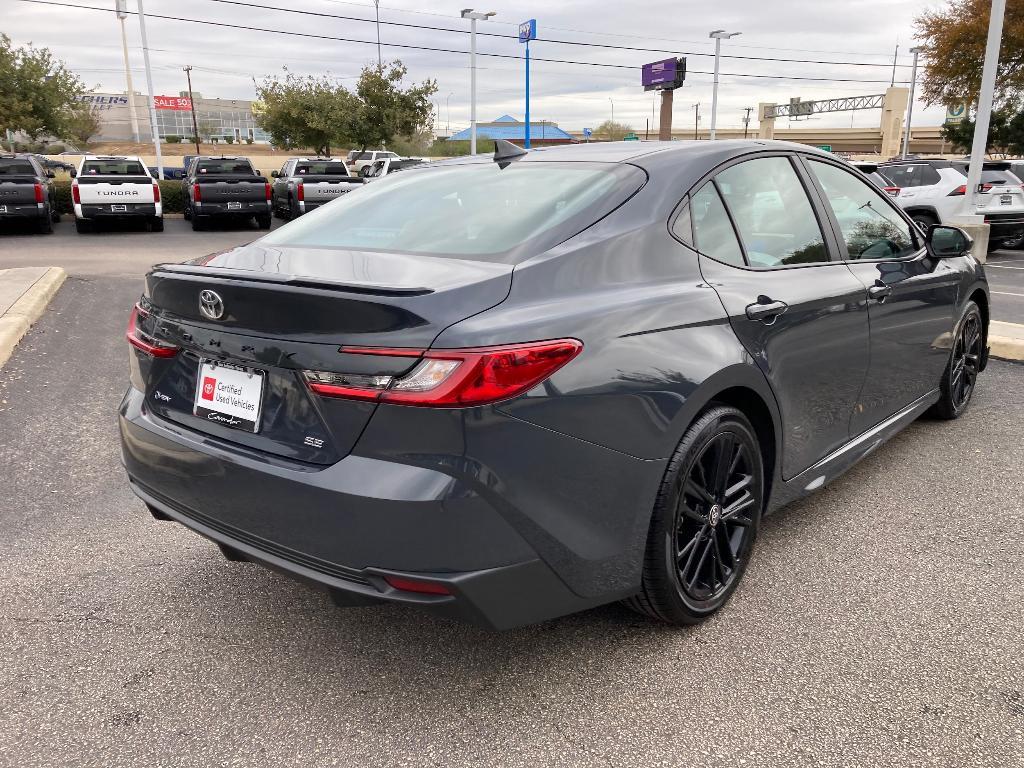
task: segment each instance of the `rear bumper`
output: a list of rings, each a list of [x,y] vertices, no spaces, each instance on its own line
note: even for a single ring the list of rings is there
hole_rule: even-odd
[[[33,203],[27,204],[6,204],[0,201],[0,220],[45,218],[49,215],[46,207],[42,204]]]
[[[159,419],[146,412],[143,393],[130,388],[119,411],[122,453],[132,490],[152,508],[250,559],[353,598],[405,602],[502,630],[593,607],[634,593],[638,585],[651,500],[636,497],[638,484],[656,490],[660,467],[510,419],[511,427],[552,443],[542,459],[560,454],[574,463],[592,485],[601,476],[608,487],[592,488],[617,515],[614,525],[621,533],[603,530],[610,524],[592,498],[577,498],[576,520],[556,507],[565,501],[557,486],[577,487],[582,478],[565,478],[555,466],[548,477],[532,477],[533,488],[519,490],[539,506],[520,512],[513,493],[492,496],[467,474],[466,456],[436,456],[433,469],[392,459],[351,454],[330,467],[314,467],[257,454]],[[451,596],[423,595],[391,589],[382,578],[389,573],[444,583]],[[485,480],[499,490],[504,479],[514,483],[515,469],[490,466]],[[581,452],[567,456],[565,441],[577,443]],[[638,519],[631,518],[629,496],[640,511]],[[593,528],[584,527],[582,517],[594,515]],[[594,464],[598,452],[607,458]]]
[[[156,204],[136,204],[128,203],[124,205],[125,210],[114,210],[112,206],[118,204],[84,204],[76,205],[76,217],[82,219],[107,219],[152,218],[160,215]]]
[[[984,216],[985,223],[989,224],[990,228],[990,239],[1000,239],[1014,237],[1018,236],[1024,232],[1024,213],[1014,213],[1010,214],[988,214]]]
[[[239,208],[229,207],[229,202],[209,202],[203,201],[194,205],[194,215],[206,216],[227,217],[231,216],[248,217],[264,214],[269,214],[272,210],[270,201],[261,200],[256,202],[248,201],[238,202]]]

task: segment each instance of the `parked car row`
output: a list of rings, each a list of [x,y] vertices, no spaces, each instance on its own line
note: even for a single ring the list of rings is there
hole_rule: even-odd
[[[55,174],[51,171],[45,170],[34,156],[0,155],[0,220],[18,220],[35,222],[41,233],[52,233],[52,225],[61,219],[55,200],[52,180]]]

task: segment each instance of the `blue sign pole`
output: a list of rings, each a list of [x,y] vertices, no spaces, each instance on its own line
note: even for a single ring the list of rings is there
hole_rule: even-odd
[[[519,42],[526,44],[525,56],[525,128],[524,147],[528,149],[531,147],[530,126],[530,60],[529,43],[531,39],[536,39],[536,19],[531,19],[519,25]]]

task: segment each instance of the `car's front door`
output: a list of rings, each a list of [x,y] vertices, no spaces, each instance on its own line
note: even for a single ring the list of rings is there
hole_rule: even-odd
[[[272,189],[272,201],[273,207],[278,208],[284,207],[287,203],[288,197],[288,178],[293,165],[293,161],[287,161],[280,170],[277,177],[274,181]]]
[[[924,247],[923,238],[882,194],[845,169],[823,160],[807,159],[807,166],[827,202],[844,260],[868,290],[871,350],[870,368],[851,421],[851,434],[857,435],[937,388],[947,361],[960,280],[954,261],[932,259]]]
[[[695,247],[701,252],[702,277],[717,290],[738,338],[769,381],[781,411],[783,434],[782,474],[787,480],[808,468],[848,441],[850,417],[867,372],[869,347],[865,288],[846,266],[829,259],[835,243],[827,239],[807,193],[802,173],[787,154],[746,160],[723,170],[690,197]]]

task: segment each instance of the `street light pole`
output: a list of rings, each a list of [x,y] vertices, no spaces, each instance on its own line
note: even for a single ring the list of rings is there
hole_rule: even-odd
[[[902,155],[904,159],[908,157],[909,143],[911,130],[913,109],[914,102],[919,54],[923,51],[923,47],[914,47],[909,50],[913,54],[912,67],[912,74],[908,104],[907,111],[906,125],[903,144]]]
[[[698,140],[699,120],[699,112],[700,104],[696,102],[693,106],[695,111],[695,123],[694,140]]]
[[[732,38],[742,33],[737,32],[729,33],[724,30],[715,30],[710,33],[709,37],[715,40],[715,49],[713,91],[712,108],[710,130],[710,139],[715,141],[716,135],[717,105],[718,96],[721,40]]]
[[[446,127],[447,137],[450,138],[451,136],[450,121],[450,99],[453,94],[451,91],[446,98]]]
[[[463,9],[460,17],[471,20],[471,118],[470,141],[470,154],[475,155],[477,148],[476,92],[476,22],[486,20],[497,14],[493,11],[487,12],[477,12],[473,9]]]
[[[122,43],[130,121],[133,142],[138,143],[140,139],[138,121],[134,99],[134,92],[131,75],[126,34],[126,21],[127,13],[126,0],[115,0],[116,14],[120,22]]]
[[[188,65],[183,68],[187,76],[187,80],[189,99],[193,128],[193,137],[195,144],[197,155],[201,155],[200,144],[200,139],[198,130],[196,114],[190,76],[192,66]]]
[[[614,129],[614,102],[613,100],[610,96],[609,99],[611,106],[611,121],[610,121],[613,125],[613,131]]]
[[[143,52],[148,92],[150,118],[152,138],[154,143],[158,174],[158,180],[163,180],[163,165],[159,133],[155,107],[155,98],[145,23],[143,0],[138,0],[138,12],[140,27],[140,34]]]
[[[382,70],[382,59],[381,50],[380,31],[379,8],[379,0],[374,0],[375,5],[376,23],[378,58],[378,67],[379,71]]]

